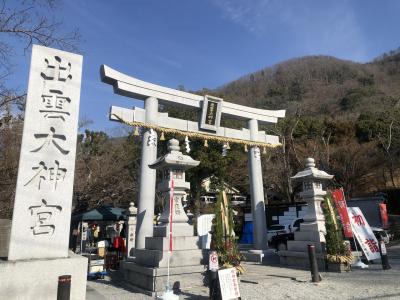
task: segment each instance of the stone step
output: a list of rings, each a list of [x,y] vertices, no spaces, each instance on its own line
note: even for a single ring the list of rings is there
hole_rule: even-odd
[[[173,234],[173,236],[177,237],[180,236],[194,236],[194,230],[193,226],[186,223],[184,224],[173,224],[172,228]],[[164,225],[160,226],[154,226],[153,235],[155,237],[168,237],[169,233],[169,225],[166,226]]]
[[[310,223],[308,221],[307,223],[305,222],[300,224],[300,231],[307,232],[325,232],[326,230],[325,223],[320,221],[316,222]]]
[[[180,237],[172,237],[172,243],[173,249],[186,250],[190,250],[201,249],[200,239],[196,236],[186,236]],[[165,237],[146,237],[145,242],[145,248],[152,250],[165,250],[163,251],[169,250],[169,239]]]
[[[288,250],[286,251],[279,251],[278,254],[280,258],[280,265],[290,267],[302,269],[306,270],[310,270],[310,266],[308,254],[307,252],[290,251]],[[325,271],[325,258],[323,254],[321,253],[317,253],[316,255],[318,267],[319,271]]]
[[[258,253],[254,253],[247,250],[241,250],[240,252],[243,256],[244,257],[246,262],[258,262],[258,263],[262,262],[263,257]]]
[[[308,245],[312,244],[313,245],[315,246],[315,250],[319,253],[322,252],[322,248],[321,243],[317,242],[309,241],[300,241],[292,240],[287,242],[287,247],[288,251],[303,252],[308,253]]]
[[[322,232],[314,232],[316,231],[304,232],[298,231],[294,233],[294,240],[299,241],[308,241],[319,242],[325,240],[324,235]]]
[[[151,267],[167,267],[168,261],[168,251],[153,250],[145,249],[135,249],[135,262],[141,265]],[[171,267],[175,267],[195,265],[199,265],[203,264],[203,250],[198,249],[196,250],[176,250],[171,253],[170,264]],[[207,251],[204,251],[205,256]]]
[[[239,250],[249,250],[254,248],[253,244],[240,244],[240,243],[237,245]]]
[[[141,266],[131,262],[121,262],[121,271],[124,275],[124,279],[128,284],[148,291],[150,295],[155,296],[155,293],[164,291],[167,281],[167,268],[150,268]],[[170,282],[173,289],[177,291],[180,289],[187,289],[198,286],[203,286],[204,282],[204,277],[203,273],[206,269],[205,266],[199,265],[200,266],[178,267],[170,267]]]
[[[297,214],[296,211],[285,211],[283,216],[292,216],[296,217]]]

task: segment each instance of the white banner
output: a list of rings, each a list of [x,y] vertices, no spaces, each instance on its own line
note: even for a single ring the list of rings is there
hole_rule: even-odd
[[[363,251],[368,260],[380,259],[379,245],[377,240],[372,230],[359,207],[347,207],[348,211],[351,225],[353,232]]]
[[[212,228],[212,221],[214,218],[214,214],[206,214],[199,216],[197,219],[197,231],[199,238],[200,236],[201,245],[202,249],[210,249],[211,240],[212,236],[211,236],[210,232]]]

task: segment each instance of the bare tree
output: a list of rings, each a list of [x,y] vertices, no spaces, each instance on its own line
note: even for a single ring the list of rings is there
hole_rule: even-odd
[[[56,19],[58,0],[0,0],[0,124],[0,217],[11,217],[17,174],[19,153],[23,123],[21,115],[16,115],[14,107],[23,108],[26,94],[25,90],[18,90],[10,87],[10,78],[14,71],[16,57],[25,54],[31,47],[33,43],[46,46],[51,46],[65,50],[76,51],[76,46],[79,41],[79,32],[75,29],[69,32],[65,31],[64,25]]]
[[[4,114],[4,110],[11,105],[16,104],[23,105],[25,98],[25,91],[20,91],[10,88],[7,81],[9,77],[13,72],[14,60],[19,47],[23,48],[25,54],[31,47],[33,43],[46,46],[51,46],[65,50],[77,51],[77,44],[80,38],[79,32],[76,28],[71,31],[65,31],[62,23],[55,18],[58,1],[54,0],[23,0],[19,1],[1,0],[0,5],[0,34],[1,38],[0,43],[0,113]]]

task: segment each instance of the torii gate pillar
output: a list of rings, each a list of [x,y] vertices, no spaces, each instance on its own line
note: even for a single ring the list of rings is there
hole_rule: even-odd
[[[137,217],[135,249],[141,249],[145,248],[145,237],[153,237],[153,224],[155,200],[156,174],[156,170],[149,168],[149,164],[152,164],[157,158],[157,134],[152,135],[150,130],[146,130],[142,136],[141,170],[140,175],[140,183],[138,207]],[[152,124],[156,123],[158,112],[158,98],[150,97],[145,100],[145,118],[147,123]]]
[[[248,161],[250,185],[251,202],[253,225],[254,250],[266,250],[268,247],[267,238],[266,221],[264,199],[264,195],[261,162],[261,155],[259,147],[253,145],[248,154]],[[258,134],[258,121],[254,119],[248,120],[248,128],[250,131],[250,138],[255,141]]]

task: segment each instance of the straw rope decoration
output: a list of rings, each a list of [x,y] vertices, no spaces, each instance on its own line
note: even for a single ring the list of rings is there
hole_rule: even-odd
[[[137,128],[140,127],[154,130],[162,134],[160,140],[164,140],[164,133],[169,134],[177,135],[197,139],[201,139],[205,141],[203,146],[208,147],[208,141],[216,141],[222,143],[234,143],[244,145],[245,151],[247,150],[247,146],[256,146],[266,148],[273,148],[281,145],[273,145],[268,143],[249,141],[234,138],[230,138],[222,137],[204,133],[200,133],[189,131],[180,130],[163,127],[157,125],[149,124],[144,123],[135,121],[127,121],[115,114],[111,114],[121,122],[127,125],[136,127],[135,131],[135,135],[139,135],[138,134]]]

